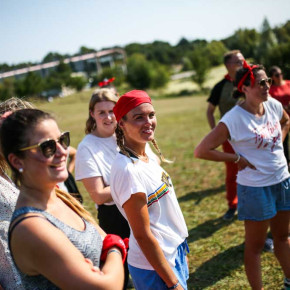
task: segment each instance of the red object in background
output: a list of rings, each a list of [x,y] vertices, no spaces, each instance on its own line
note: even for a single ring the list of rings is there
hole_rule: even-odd
[[[113,77],[109,79],[104,79],[103,81],[98,83],[99,88],[100,87],[103,87],[108,85],[115,80],[115,77]]]

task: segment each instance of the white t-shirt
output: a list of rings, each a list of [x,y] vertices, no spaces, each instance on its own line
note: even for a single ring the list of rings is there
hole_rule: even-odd
[[[118,208],[124,217],[127,219],[125,212],[122,206],[132,195],[139,192],[143,192],[146,196],[150,222],[150,229],[157,240],[167,260],[173,269],[175,265],[175,259],[177,252],[177,248],[185,239],[188,235],[186,224],[177,200],[171,180],[169,176],[157,163],[154,156],[148,156],[150,162],[146,163],[135,158],[136,162],[133,164],[131,160],[123,154],[119,153],[116,158],[112,166],[111,175],[111,194]],[[144,255],[135,238],[131,229],[128,258],[128,263],[133,266],[141,269],[154,270]]]
[[[287,162],[283,151],[282,134],[280,122],[283,114],[283,109],[281,104],[270,96],[263,104],[265,111],[264,115],[260,117],[255,116],[237,105],[224,116],[220,121],[226,125],[229,131],[230,137],[230,142],[235,151],[246,158],[252,164],[256,167],[256,171],[248,167],[238,172],[237,183],[243,185],[257,187],[273,185],[279,183],[289,177]]]
[[[78,146],[76,155],[75,172],[75,180],[81,180],[86,178],[97,177],[102,177],[105,187],[110,185],[110,180],[111,166],[118,152],[118,147],[116,141],[115,135],[107,138],[101,138],[96,136],[92,134],[87,134]],[[111,202],[105,203],[105,205],[113,205],[114,203],[112,200]]]

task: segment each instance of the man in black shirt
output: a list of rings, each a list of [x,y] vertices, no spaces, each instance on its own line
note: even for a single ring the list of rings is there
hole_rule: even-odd
[[[232,93],[234,88],[233,83],[236,71],[243,65],[244,58],[239,50],[234,50],[229,52],[224,55],[224,64],[228,72],[223,79],[214,86],[208,99],[207,118],[209,124],[212,130],[216,125],[214,114],[216,107],[218,107],[220,112],[220,118],[227,112],[235,106],[237,100],[232,97]],[[238,170],[236,164],[231,162],[225,162],[226,168],[226,196],[228,203],[229,208],[223,217],[224,220],[230,220],[234,217],[237,207],[237,190],[236,177]],[[223,144],[223,151],[229,153],[235,153],[228,141]]]

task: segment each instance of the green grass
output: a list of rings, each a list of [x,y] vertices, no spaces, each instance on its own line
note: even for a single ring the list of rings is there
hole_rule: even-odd
[[[223,221],[221,217],[227,209],[225,197],[224,176],[224,164],[194,159],[193,154],[194,148],[209,130],[205,115],[206,105],[206,96],[196,96],[194,97],[183,97],[155,100],[153,104],[157,113],[158,123],[156,134],[157,141],[166,158],[176,161],[172,164],[163,165],[172,178],[182,211],[187,223],[189,234],[188,240],[190,249],[189,260],[190,277],[188,283],[189,289],[249,289],[243,265],[244,232],[242,222],[237,221],[227,222]],[[91,92],[89,91],[56,100],[52,103],[37,103],[37,107],[54,113],[62,130],[70,130],[72,137],[72,145],[76,147],[84,135],[84,125],[88,114],[87,109]],[[282,271],[272,253],[262,253],[263,280],[265,289],[282,289]],[[96,218],[97,214],[93,203],[81,183],[77,183],[84,198],[86,207]]]

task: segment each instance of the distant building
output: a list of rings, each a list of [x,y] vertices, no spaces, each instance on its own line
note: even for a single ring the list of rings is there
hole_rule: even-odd
[[[70,65],[73,72],[76,73],[82,72],[88,75],[93,74],[101,74],[103,67],[111,67],[120,66],[126,74],[126,55],[124,50],[120,48],[115,48],[113,49],[109,49],[97,52],[90,53],[78,56],[74,56],[69,58],[64,59],[63,62]],[[16,79],[24,78],[27,73],[32,72],[36,73],[40,75],[44,78],[49,75],[52,70],[53,72],[58,65],[59,65],[60,61],[49,62],[24,68],[8,71],[0,74],[0,83],[3,79],[13,77]]]

